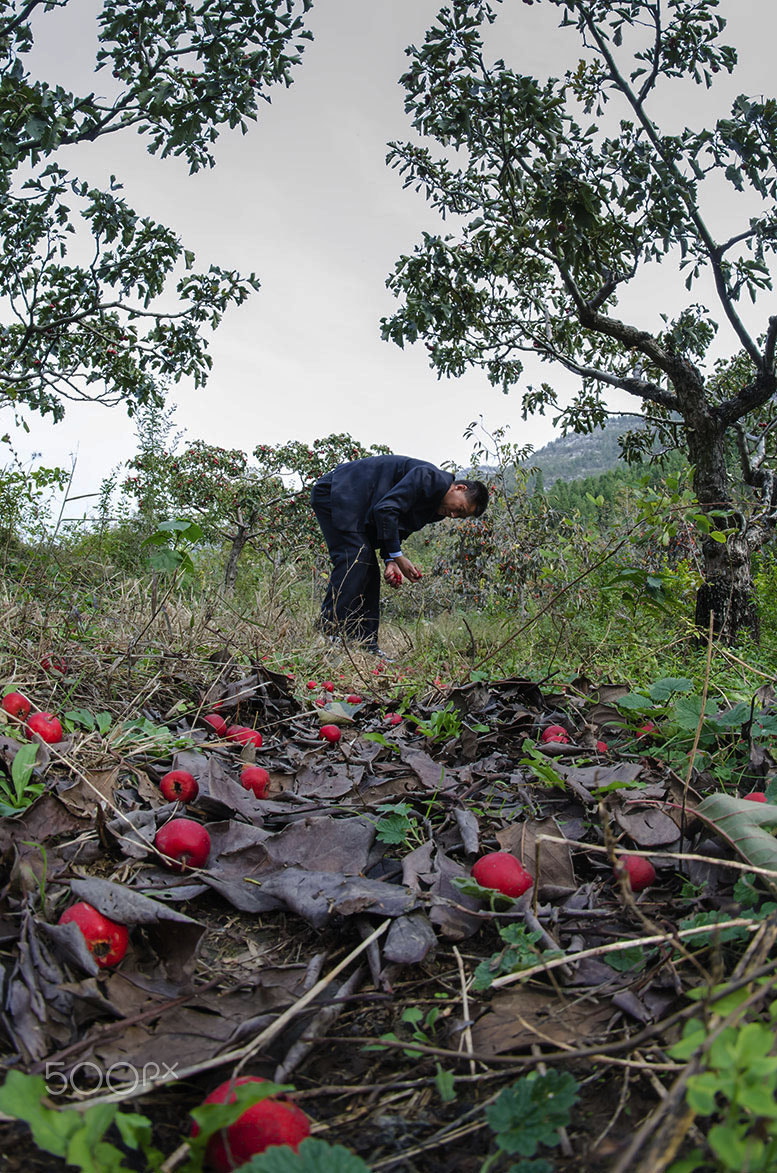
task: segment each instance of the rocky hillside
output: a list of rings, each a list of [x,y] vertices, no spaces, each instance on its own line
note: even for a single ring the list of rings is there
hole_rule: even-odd
[[[586,435],[570,434],[552,441],[537,451],[525,462],[527,466],[541,469],[544,486],[548,488],[556,480],[570,481],[607,472],[621,464],[618,438],[622,433],[640,426],[640,421],[633,416],[623,416],[610,418],[605,428]]]

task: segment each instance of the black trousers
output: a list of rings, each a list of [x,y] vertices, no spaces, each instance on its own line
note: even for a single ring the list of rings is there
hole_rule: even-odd
[[[332,566],[330,579],[321,609],[321,627],[326,633],[340,635],[347,639],[364,644],[369,648],[377,648],[381,570],[371,541],[364,531],[342,531],[332,523],[331,504],[331,486],[324,478],[315,484],[311,492],[311,503],[326,542]]]

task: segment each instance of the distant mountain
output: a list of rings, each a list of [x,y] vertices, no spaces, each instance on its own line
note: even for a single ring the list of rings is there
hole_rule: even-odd
[[[604,428],[587,435],[570,434],[552,441],[537,451],[524,462],[524,467],[541,468],[544,486],[547,490],[556,480],[570,481],[586,477],[599,475],[619,466],[623,466],[617,438],[625,432],[643,427],[639,419],[632,416],[618,416],[610,419]]]

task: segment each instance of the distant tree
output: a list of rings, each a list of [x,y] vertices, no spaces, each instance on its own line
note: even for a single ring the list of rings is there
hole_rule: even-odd
[[[476,365],[506,391],[518,383],[527,351],[580,376],[581,390],[558,415],[565,429],[587,434],[605,421],[607,389],[624,389],[640,401],[651,426],[628,440],[632,453],[648,450],[658,432],[664,445],[678,444],[694,468],[693,488],[701,507],[704,582],[697,595],[696,621],[728,638],[758,627],[750,557],[774,532],[777,515],[777,478],[774,473],[777,316],[771,313],[777,240],[777,101],[739,96],[727,117],[715,119],[708,104],[703,126],[670,133],[660,128],[654,111],[659,90],[675,116],[689,84],[710,86],[715,74],[734,71],[736,52],[719,40],[725,24],[715,0],[546,0],[560,10],[561,24],[575,33],[585,56],[566,77],[541,81],[486,59],[482,29],[496,20],[500,0],[458,0],[441,9],[421,48],[409,48],[410,66],[404,77],[407,110],[418,133],[452,153],[446,159],[426,145],[392,143],[389,160],[454,226],[447,235],[427,233],[411,255],[401,256],[388,283],[403,306],[382,324],[384,336],[400,345],[424,339],[437,372],[454,377]],[[648,266],[660,263],[666,287],[686,298],[685,309],[656,328],[637,299]],[[523,416],[557,406],[553,388],[546,382],[522,392]],[[736,452],[753,507],[743,511],[731,492],[731,457]],[[732,361],[717,366],[710,361],[710,346],[721,326],[730,334]],[[759,307],[768,298],[759,328],[750,329],[742,303],[747,299]],[[715,310],[698,302],[700,278],[711,277]],[[616,315],[617,297],[628,288],[634,308],[624,320]],[[731,212],[740,209],[740,227],[731,229]]]
[[[178,438],[170,444],[171,413],[143,412],[144,426],[138,428],[139,450],[128,463],[129,473],[122,486],[125,495],[136,500],[139,516],[153,528],[164,517],[196,519],[205,541],[226,548],[223,587],[228,593],[235,587],[240,559],[249,546],[274,565],[301,560],[315,562],[322,549],[322,536],[309,502],[309,488],[317,478],[340,462],[388,451],[382,445],[367,449],[345,432],[306,443],[294,441],[279,445],[258,445],[254,464],[242,450],[221,448],[197,439],[178,448]]]
[[[106,0],[97,21],[99,93],[73,94],[55,83],[32,77],[26,64],[36,26],[54,8],[72,10],[73,37],[84,38],[82,6],[67,0],[0,0],[0,290],[0,406],[32,410],[61,419],[67,399],[122,403],[130,413],[149,401],[163,402],[159,385],[188,375],[198,386],[206,381],[211,364],[204,332],[217,326],[229,305],[239,305],[259,283],[256,277],[213,266],[197,273],[194,256],[170,229],[136,213],[121,195],[121,185],[114,177],[105,191],[67,172],[57,159],[61,148],[135,130],[146,138],[150,153],[183,156],[193,171],[214,163],[212,145],[223,127],[246,129],[273,84],[289,85],[307,37],[302,21],[313,0],[213,0],[209,3]]]

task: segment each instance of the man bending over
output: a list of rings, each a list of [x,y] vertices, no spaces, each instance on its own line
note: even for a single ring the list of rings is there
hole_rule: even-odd
[[[362,644],[367,651],[378,653],[379,601],[381,571],[374,551],[379,550],[384,563],[383,576],[392,588],[418,581],[423,573],[402,553],[402,541],[412,533],[445,517],[460,518],[481,516],[488,504],[488,489],[481,481],[458,479],[430,463],[399,455],[380,455],[337,465],[335,469],[321,477],[312,488],[311,502],[328,548],[333,569],[321,610],[323,631]]]

